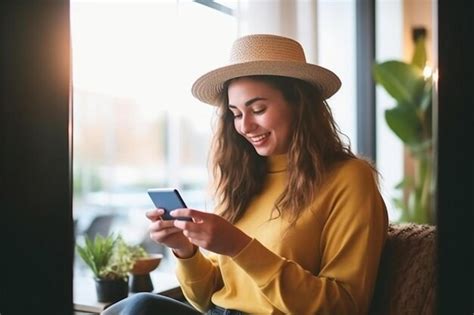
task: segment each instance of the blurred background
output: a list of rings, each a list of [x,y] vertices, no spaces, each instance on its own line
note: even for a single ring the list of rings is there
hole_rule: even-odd
[[[73,211],[76,241],[81,243],[86,235],[92,238],[97,234],[120,233],[128,242],[144,246],[147,251],[165,253],[165,258],[159,269],[172,270],[173,263],[167,250],[149,241],[145,211],[154,207],[145,190],[155,187],[177,187],[189,207],[212,212],[213,206],[208,189],[207,155],[212,133],[214,107],[200,103],[190,95],[191,84],[200,74],[226,63],[230,46],[237,36],[254,33],[269,33],[292,37],[301,42],[309,62],[316,63],[333,70],[342,79],[342,89],[328,101],[339,127],[354,151],[374,161],[381,174],[381,186],[391,221],[398,221],[402,215],[393,200],[400,197],[401,191],[395,188],[406,172],[407,159],[403,144],[386,125],[383,112],[395,103],[383,89],[377,88],[373,116],[368,122],[374,129],[368,140],[363,131],[366,123],[358,117],[360,87],[357,83],[361,54],[360,41],[370,34],[360,27],[366,17],[355,0],[252,1],[248,0],[222,1],[163,0],[147,1],[103,0],[71,0],[71,24],[73,75]],[[372,28],[375,38],[375,59],[381,61],[389,59],[409,60],[413,51],[412,30],[418,26],[426,29],[428,61],[434,64],[431,41],[433,8],[430,1],[377,0],[375,5],[376,19]],[[85,271],[82,262],[75,257],[75,272]],[[374,143],[368,150],[362,144],[367,141]]]

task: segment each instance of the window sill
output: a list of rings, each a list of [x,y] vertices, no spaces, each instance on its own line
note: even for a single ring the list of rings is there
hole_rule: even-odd
[[[93,313],[98,314],[112,304],[110,303],[102,303],[97,301],[94,281],[92,277],[93,276],[75,275],[74,280],[74,286],[73,297],[74,311]],[[181,289],[174,273],[154,271],[150,274],[154,288],[153,293],[164,295],[179,300],[183,300],[183,295]]]

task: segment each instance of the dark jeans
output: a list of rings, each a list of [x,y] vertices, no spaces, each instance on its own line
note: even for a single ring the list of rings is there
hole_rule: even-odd
[[[149,293],[137,293],[112,305],[100,314],[103,315],[159,315],[164,314],[169,315],[176,314],[182,315],[193,315],[202,314],[191,306],[185,303],[160,295]],[[242,315],[242,313],[234,310],[227,310],[216,306],[207,312],[208,315]]]
[[[207,313],[207,315],[243,315],[243,313],[239,311],[232,310],[226,309],[216,306],[212,307]]]
[[[112,305],[100,314],[103,315],[149,315],[172,314],[195,315],[202,314],[196,310],[191,306],[182,302],[160,295],[149,293],[137,293]]]

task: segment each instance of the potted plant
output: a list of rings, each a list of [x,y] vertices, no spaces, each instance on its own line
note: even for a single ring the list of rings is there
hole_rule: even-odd
[[[145,251],[139,246],[129,246],[120,235],[116,236],[112,235],[105,237],[98,235],[92,240],[86,237],[84,246],[76,245],[77,250],[80,256],[93,273],[96,286],[97,298],[99,302],[114,302],[126,297],[129,291],[128,287],[129,273],[132,269],[137,259],[146,255]]]
[[[130,286],[129,290],[132,292],[150,292],[153,290],[153,286],[150,275],[149,273],[155,269],[160,263],[162,258],[162,254],[155,254],[151,255],[146,252],[143,247],[136,245],[127,245],[120,237],[116,244],[115,256],[122,266],[127,266],[127,271],[130,275]]]
[[[422,28],[414,30],[415,49],[411,63],[393,60],[375,64],[373,70],[374,78],[377,84],[381,85],[396,102],[395,106],[385,111],[385,118],[389,127],[404,144],[407,151],[414,164],[414,174],[406,174],[396,188],[402,190],[401,198],[393,198],[395,204],[401,211],[400,222],[433,223],[432,202],[434,191],[433,187],[432,122],[432,104],[433,82],[431,72],[426,66],[427,57],[425,45],[426,31]]]

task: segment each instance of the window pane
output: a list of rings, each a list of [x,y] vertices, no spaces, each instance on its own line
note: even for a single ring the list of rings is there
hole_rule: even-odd
[[[71,2],[71,20],[73,55],[74,157],[74,214],[78,239],[85,234],[120,232],[130,243],[141,243],[152,251],[162,251],[159,246],[149,244],[147,229],[148,223],[143,213],[154,206],[145,191],[152,187],[178,187],[189,207],[209,210],[212,206],[207,197],[207,153],[210,141],[212,106],[201,104],[192,98],[190,91],[193,80],[200,74],[225,62],[229,47],[236,35],[236,22],[234,17],[191,1],[80,1],[76,0]],[[166,268],[167,263],[163,261],[161,269]],[[204,51],[200,47],[213,47]]]
[[[340,130],[349,138],[344,141],[349,140],[354,153],[357,150],[356,105],[357,96],[356,91],[356,75],[355,16],[355,0],[334,1],[326,0],[318,0],[317,14],[318,62],[320,65],[332,70],[339,76],[342,82],[341,89],[332,97],[328,101]]]
[[[382,87],[376,86],[376,101],[377,141],[376,145],[377,149],[377,166],[382,176],[380,181],[382,193],[387,206],[390,221],[397,221],[401,213],[396,208],[393,202],[393,197],[400,197],[401,192],[394,187],[403,179],[403,146],[401,142],[387,125],[385,118],[385,110],[394,107],[394,100],[385,91]],[[402,6],[403,4],[401,0],[391,1],[384,1],[378,0],[376,3],[376,56],[377,62],[381,62],[389,60],[402,60],[402,41],[403,21]]]

